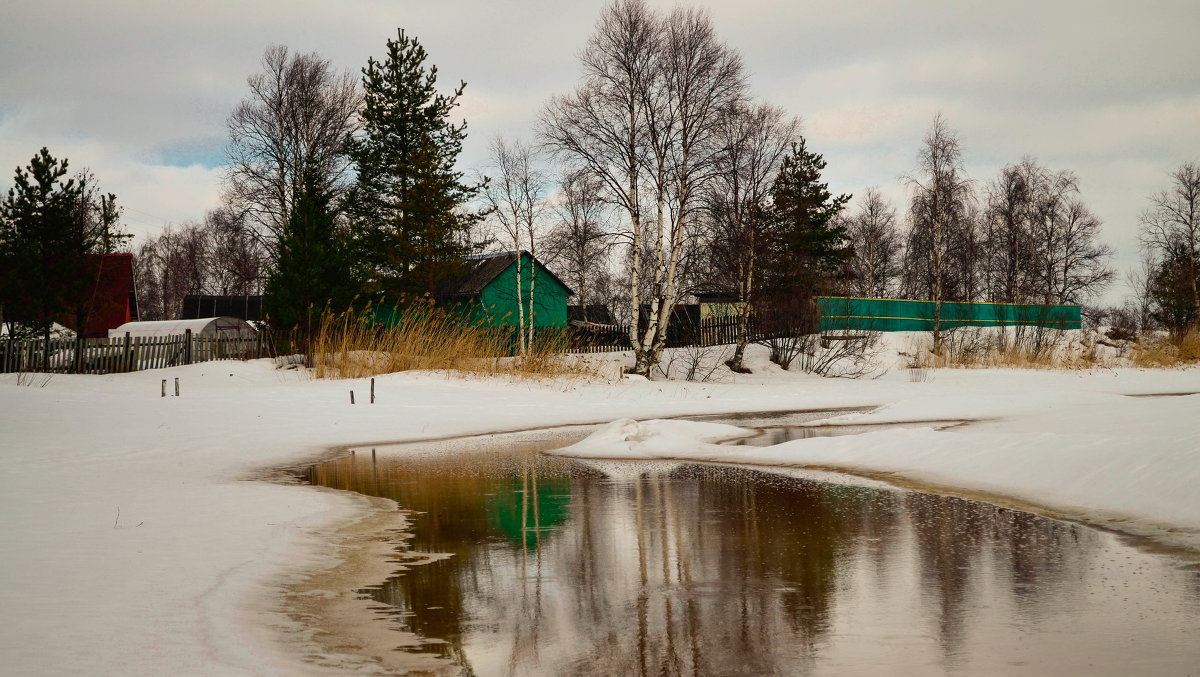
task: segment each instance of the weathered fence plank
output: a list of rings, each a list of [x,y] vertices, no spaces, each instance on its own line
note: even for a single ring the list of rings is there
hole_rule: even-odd
[[[81,339],[39,338],[19,340],[8,338],[0,339],[0,373],[33,372],[64,372],[96,374],[127,372],[227,359],[252,359],[266,355],[270,344],[261,337],[247,338],[200,337],[187,334],[157,337],[134,337],[127,333],[122,337],[115,338]]]

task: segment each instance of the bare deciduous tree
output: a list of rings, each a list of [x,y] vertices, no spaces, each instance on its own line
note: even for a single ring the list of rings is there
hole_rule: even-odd
[[[859,201],[857,211],[847,219],[847,232],[855,256],[850,260],[851,290],[856,295],[867,298],[886,298],[895,293],[897,282],[900,276],[903,250],[903,240],[898,228],[896,209],[890,205],[877,188],[868,188]]]
[[[344,152],[346,140],[358,129],[357,115],[362,98],[357,81],[349,72],[337,73],[331,63],[315,53],[305,54],[291,53],[286,46],[272,45],[263,55],[261,72],[247,78],[250,95],[240,103],[227,120],[229,138],[226,200],[250,226],[273,260],[277,255],[277,243],[286,227],[291,209],[306,170],[313,169],[333,195],[339,195],[344,188],[349,162]]]
[[[1151,206],[1140,216],[1141,228],[1140,239],[1144,249],[1162,260],[1182,258],[1181,263],[1189,283],[1194,317],[1200,319],[1200,284],[1197,280],[1200,273],[1200,164],[1186,161],[1170,174],[1171,186],[1166,190],[1150,195]]]
[[[595,321],[599,318],[589,318],[588,307],[598,300],[609,300],[602,292],[602,278],[607,272],[613,236],[609,233],[606,206],[601,196],[602,186],[600,181],[585,171],[567,171],[561,179],[559,197],[556,208],[557,221],[543,241],[542,251],[546,253],[546,263],[575,286],[574,291],[582,310],[582,320]]]
[[[971,227],[971,208],[974,198],[971,180],[966,176],[961,146],[958,135],[939,113],[935,116],[918,155],[918,172],[905,178],[913,192],[910,210],[911,226],[906,254],[906,271],[909,275],[908,292],[934,302],[933,345],[935,351],[940,350],[942,304],[949,297],[962,296],[951,285],[948,273],[952,252],[962,252],[961,246],[971,238],[964,236]]]
[[[753,106],[738,104],[724,110],[719,117],[715,134],[720,147],[714,158],[711,183],[703,196],[711,231],[709,253],[712,265],[712,277],[708,284],[717,284],[732,292],[737,301],[737,343],[728,367],[741,372],[745,348],[749,341],[752,310],[756,301],[754,290],[759,283],[758,254],[763,245],[761,236],[765,220],[769,218],[771,187],[782,161],[799,133],[800,120],[788,116],[783,109],[763,103]]]
[[[986,295],[989,300],[1010,303],[1078,303],[1094,297],[1111,281],[1114,272],[1106,265],[1112,249],[1099,241],[1100,220],[1079,200],[1079,181],[1071,171],[1051,171],[1027,156],[1020,163],[1004,167],[995,181],[988,187],[984,223]]]
[[[1115,271],[1107,264],[1113,252],[1109,246],[1099,241],[1101,222],[1079,199],[1073,198],[1067,201],[1062,214],[1063,224],[1056,239],[1049,244],[1054,245],[1048,258],[1045,303],[1081,303],[1100,294],[1115,276]]]
[[[739,55],[717,40],[706,12],[679,8],[663,18],[651,12],[642,0],[618,0],[603,9],[595,31],[582,53],[583,83],[571,94],[552,98],[542,118],[542,135],[550,147],[603,181],[608,199],[623,210],[629,221],[624,238],[630,247],[630,337],[636,356],[635,372],[649,377],[665,345],[670,312],[680,293],[681,263],[692,229],[690,209],[709,177],[716,151],[715,134],[719,112],[744,96],[745,76]],[[643,244],[652,262],[645,327],[640,327]]]
[[[144,320],[179,319],[182,314],[184,297],[191,294],[246,295],[261,293],[266,263],[266,257],[256,239],[251,236],[235,214],[227,210],[217,210],[207,214],[203,223],[191,223],[176,227],[169,226],[156,236],[147,239],[137,250],[134,257],[134,282],[138,297],[140,318]]]
[[[546,205],[545,201],[547,185],[543,171],[537,166],[536,151],[528,144],[520,141],[509,143],[497,136],[491,144],[492,171],[488,181],[483,182],[485,198],[502,241],[511,245],[517,256],[515,297],[517,301],[518,313],[517,349],[523,356],[532,345],[534,338],[534,295],[536,291],[536,266],[531,266],[527,295],[523,279],[522,251],[528,251],[535,259]]]

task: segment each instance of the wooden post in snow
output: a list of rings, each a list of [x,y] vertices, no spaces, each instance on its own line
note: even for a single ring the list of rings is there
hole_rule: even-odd
[[[161,386],[161,397],[165,398],[166,396],[166,391],[167,383],[166,379],[162,379]]]
[[[370,380],[370,403],[373,404],[375,403],[375,379],[372,377]]]

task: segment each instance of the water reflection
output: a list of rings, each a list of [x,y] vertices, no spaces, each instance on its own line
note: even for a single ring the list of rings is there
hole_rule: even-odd
[[[1106,533],[975,502],[910,492],[830,484],[782,474],[729,466],[578,462],[536,454],[537,445],[516,451],[423,456],[357,455],[312,468],[311,482],[390,498],[417,514],[404,548],[429,557],[365,593],[376,599],[401,626],[429,640],[423,650],[440,654],[466,674],[747,674],[846,673],[1014,672],[1181,673],[1200,665],[1200,612],[1195,601],[1196,574],[1175,561],[1130,549]]]

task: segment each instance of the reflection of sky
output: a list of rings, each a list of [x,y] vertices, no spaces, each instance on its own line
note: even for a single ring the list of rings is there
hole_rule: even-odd
[[[1142,673],[1176,673],[1200,660],[1200,610],[1194,603],[1195,573],[1179,569],[1176,561],[1134,550],[1107,533],[963,500],[873,488],[821,484],[759,471],[681,465],[637,480],[636,463],[577,464],[563,461],[572,471],[568,490],[554,490],[546,469],[539,470],[546,491],[512,492],[512,475],[498,474],[485,506],[526,496],[525,515],[538,495],[559,498],[569,493],[569,517],[555,528],[543,527],[534,543],[496,535],[446,561],[415,567],[388,582],[383,596],[407,612],[418,629],[422,616],[457,614],[448,653],[479,674],[560,674],[569,666],[625,674],[699,671],[703,674],[760,674],[812,668],[832,673],[925,674],[951,671],[1008,673],[1036,666],[1038,672]],[[426,542],[432,528],[451,544],[457,519],[473,525],[495,517],[431,512],[415,518],[413,543]],[[419,475],[423,486],[436,493],[437,473],[422,473],[420,463],[405,459],[406,482]],[[410,590],[418,581],[443,586],[442,590]],[[598,476],[601,466],[621,480]]]

